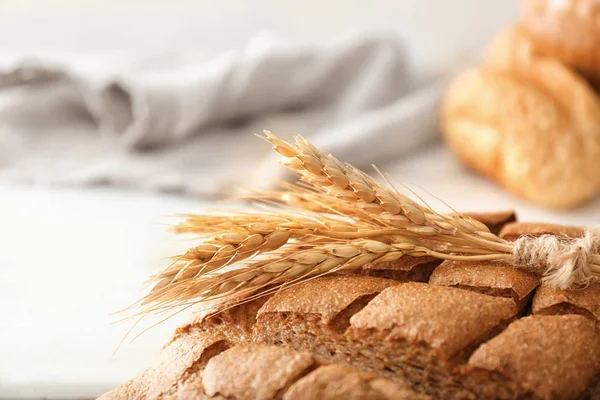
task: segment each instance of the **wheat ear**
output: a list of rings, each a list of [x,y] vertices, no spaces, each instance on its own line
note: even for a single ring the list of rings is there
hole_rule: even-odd
[[[300,136],[295,136],[295,144],[290,144],[268,131],[264,131],[262,138],[272,144],[274,150],[286,158],[283,164],[300,175],[303,180],[323,190],[330,195],[350,203],[355,207],[375,216],[390,215],[401,217],[394,220],[397,226],[405,226],[410,222],[419,226],[425,225],[449,231],[460,229],[471,232],[490,232],[484,224],[472,219],[458,218],[450,218],[437,214],[432,210],[419,204],[396,190],[384,186],[363,172],[348,164],[342,163],[332,155],[323,153]]]
[[[304,239],[305,243],[339,240],[340,234],[343,238],[350,233],[359,238],[365,235],[360,231],[373,232],[372,236],[383,236],[377,227],[361,221],[354,221],[316,215],[301,215],[239,212],[232,215],[185,215],[183,219],[171,229],[177,233],[212,234],[199,244],[191,248],[185,253],[175,257],[173,263],[150,279],[153,287],[147,299],[160,298],[171,285],[186,285],[197,277],[210,273],[259,254],[271,252],[285,245],[291,240]]]
[[[166,311],[199,303],[216,301],[223,304],[236,304],[315,277],[366,264],[397,260],[404,255],[419,256],[427,255],[450,260],[505,260],[520,268],[540,273],[544,281],[552,285],[565,288],[584,285],[600,277],[600,232],[589,230],[584,237],[569,242],[550,235],[539,238],[522,237],[515,242],[508,242],[493,234],[480,222],[454,215],[442,215],[425,205],[420,204],[393,188],[384,186],[361,171],[322,152],[299,136],[292,145],[267,131],[264,137],[286,159],[285,165],[299,173],[305,183],[285,186],[283,191],[257,192],[250,197],[271,204],[275,203],[283,207],[278,211],[263,213],[230,212],[222,215],[186,215],[184,220],[173,228],[174,232],[201,235],[201,243],[175,259],[174,263],[153,278],[154,287],[140,303],[146,309],[141,312]]]
[[[304,181],[321,189],[328,194],[347,202],[385,223],[391,223],[398,227],[404,227],[417,233],[453,236],[478,242],[487,248],[500,251],[507,251],[508,247],[505,241],[490,233],[488,228],[480,222],[470,218],[454,217],[438,214],[428,207],[419,204],[395,189],[384,186],[363,172],[348,164],[344,164],[330,154],[325,154],[301,137],[296,135],[294,144],[285,141],[268,131],[264,131],[265,136],[259,136],[272,144],[274,150],[285,157],[284,165],[299,174]]]
[[[189,281],[184,285],[169,285],[161,296],[149,295],[145,304],[155,303],[148,311],[181,307],[208,301],[212,302],[221,300],[242,299],[249,295],[259,293],[264,287],[277,288],[298,282],[311,277],[332,273],[347,268],[355,268],[364,264],[397,260],[406,252],[401,248],[410,247],[409,254],[426,255],[415,246],[390,245],[374,240],[360,240],[316,245],[304,250],[300,244],[281,249],[265,260],[250,262],[231,270],[221,272],[216,275],[206,274]]]

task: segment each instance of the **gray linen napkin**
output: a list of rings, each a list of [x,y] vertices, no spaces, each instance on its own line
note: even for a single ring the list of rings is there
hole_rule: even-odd
[[[94,55],[56,55],[27,60],[6,57],[0,61],[0,179],[45,184],[74,185],[105,184],[204,194],[226,192],[239,183],[266,182],[280,174],[270,161],[269,147],[251,134],[267,129],[285,137],[299,133],[346,161],[362,166],[397,159],[436,138],[436,109],[442,86],[440,79],[419,87],[398,38],[384,35],[358,36],[322,45],[293,44],[263,34],[249,41],[245,47],[212,57],[200,54],[161,55],[150,58]]]

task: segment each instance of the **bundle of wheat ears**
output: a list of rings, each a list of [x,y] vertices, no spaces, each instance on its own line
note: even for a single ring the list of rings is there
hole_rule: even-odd
[[[297,184],[284,184],[280,190],[252,192],[251,198],[270,207],[254,212],[231,211],[201,215],[185,215],[180,223],[173,228],[176,233],[191,233],[199,236],[199,243],[174,259],[171,265],[151,278],[152,289],[136,306],[141,307],[143,314],[154,312],[170,312],[201,303],[232,306],[280,290],[309,279],[366,264],[394,261],[404,256],[430,256],[448,260],[502,260],[520,268],[539,273],[546,285],[568,288],[585,286],[600,277],[600,236],[597,230],[589,229],[580,239],[568,240],[555,236],[523,237],[512,243],[493,234],[480,222],[457,214],[445,215],[436,212],[422,201],[414,201],[398,190],[384,177],[385,185],[350,165],[322,152],[301,137],[295,137],[295,143],[289,143],[266,131],[262,138],[273,145],[273,149],[284,157],[283,164],[301,176]]]

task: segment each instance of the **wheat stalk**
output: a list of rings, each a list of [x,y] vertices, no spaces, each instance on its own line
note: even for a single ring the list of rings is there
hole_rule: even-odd
[[[408,219],[402,215],[394,216],[388,213],[383,213],[375,217],[354,205],[339,198],[330,195],[321,189],[305,183],[294,183],[280,182],[281,188],[276,190],[269,190],[263,189],[242,197],[243,198],[287,208],[293,210],[302,210],[318,214],[323,216],[333,215],[345,218],[350,218],[356,221],[364,221],[379,226],[386,227],[407,225]]]
[[[404,255],[429,256],[451,260],[504,260],[518,267],[542,274],[546,282],[561,287],[584,285],[600,276],[600,236],[589,232],[585,237],[569,242],[553,236],[537,238],[523,238],[511,243],[489,232],[485,225],[475,220],[457,215],[442,215],[427,206],[418,203],[394,188],[385,186],[361,171],[322,152],[301,137],[296,137],[293,145],[266,131],[264,139],[273,145],[274,150],[285,157],[284,165],[299,173],[304,184],[284,184],[282,190],[255,192],[247,197],[279,208],[274,211],[257,213],[233,211],[224,214],[184,215],[182,221],[173,227],[173,232],[199,235],[202,242],[175,258],[173,263],[152,279],[153,289],[138,304],[146,308],[141,312],[166,311],[203,302],[215,302],[233,305],[315,277],[366,264],[397,260]]]
[[[185,215],[183,219],[171,229],[176,233],[190,233],[202,235],[212,234],[183,254],[174,257],[173,263],[152,278],[153,288],[150,294],[153,298],[160,297],[162,292],[174,284],[186,284],[199,276],[217,271],[232,264],[262,253],[272,252],[293,240],[303,239],[307,242],[315,241],[338,240],[341,235],[353,234],[357,237],[363,237],[372,231],[374,238],[383,236],[376,226],[360,221],[308,214],[302,215],[239,212],[228,215]]]
[[[434,230],[439,233],[460,234],[473,234],[479,236],[481,245],[485,244],[493,248],[500,248],[503,240],[494,235],[489,235],[489,230],[484,224],[470,218],[444,216],[436,213],[431,209],[417,203],[397,190],[384,186],[363,172],[348,164],[344,164],[330,154],[324,154],[300,136],[296,136],[294,145],[279,138],[268,131],[264,131],[265,135],[261,137],[273,145],[273,149],[287,159],[282,163],[292,170],[300,174],[302,180],[316,187],[320,188],[329,195],[351,204],[376,218],[386,221],[391,221],[399,227],[411,224],[417,227],[428,227],[422,232],[430,232]]]
[[[224,299],[241,298],[257,292],[266,287],[276,288],[312,277],[335,272],[343,269],[359,267],[364,264],[398,260],[403,254],[426,255],[418,246],[405,244],[390,245],[376,240],[358,240],[314,245],[305,250],[306,245],[293,245],[278,252],[267,259],[248,263],[232,270],[221,272],[216,275],[206,274],[184,284],[172,285],[166,290],[169,297],[149,295],[144,303],[157,303],[152,309],[159,309],[166,304],[172,304],[181,307],[194,303]]]
[[[362,221],[348,218],[339,218],[329,217],[310,212],[302,214],[293,214],[280,212],[276,213],[255,213],[235,211],[231,214],[184,215],[183,219],[171,229],[176,233],[191,233],[202,234],[213,232],[241,229],[253,233],[267,235],[279,230],[290,230],[297,237],[313,234],[318,230],[327,230],[345,232],[357,231],[360,227],[371,226]]]

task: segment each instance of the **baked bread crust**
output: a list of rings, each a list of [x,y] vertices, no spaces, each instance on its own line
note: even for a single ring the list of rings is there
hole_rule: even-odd
[[[258,400],[265,400],[275,398],[279,392],[285,391],[289,384],[312,369],[315,363],[313,356],[306,352],[297,352],[286,348],[254,345],[240,345],[223,352],[212,358],[205,367],[202,379],[205,392],[210,398],[218,394],[227,398],[254,398]],[[272,367],[279,364],[279,368]]]
[[[199,330],[192,327],[183,335],[172,341],[163,349],[159,363],[145,371],[137,377],[105,394],[99,397],[100,400],[107,399],[120,399],[159,398],[165,394],[176,390],[181,385],[198,374],[212,357],[229,347],[231,343],[222,335],[206,335]]]
[[[260,309],[258,313],[258,319],[264,313],[281,313],[294,312],[319,316],[322,323],[336,330],[340,330],[339,324],[346,325],[340,318],[345,314],[348,308],[352,308],[356,304],[362,307],[385,288],[398,284],[394,281],[379,278],[367,277],[358,280],[353,276],[330,275],[321,278],[318,285],[308,282],[296,285],[293,290],[279,292],[268,300]],[[326,292],[329,296],[322,296]]]
[[[410,343],[425,343],[444,360],[450,360],[462,350],[487,334],[499,325],[515,316],[517,309],[511,300],[483,295],[474,292],[420,283],[405,283],[388,288],[375,298],[362,310],[352,317],[348,334],[356,339],[363,338],[365,334],[376,335],[386,340],[400,340]]]
[[[430,397],[423,395],[419,395],[410,390],[402,388],[385,379],[342,365],[333,364],[320,367],[294,383],[284,395],[282,400],[294,400],[313,399],[332,400],[336,399],[355,400],[372,399],[376,400],[393,399],[407,399],[424,400]]]
[[[534,316],[526,317],[512,323],[506,330],[477,349],[470,358],[468,364],[471,371],[483,370],[494,373],[489,377],[502,385],[518,385],[526,393],[534,394],[544,399],[558,399],[575,398],[585,391],[598,368],[600,361],[600,342],[594,322],[577,315],[562,315],[560,316]]]
[[[483,262],[474,265],[443,263],[434,271],[429,282],[404,282],[359,275],[332,275],[311,280],[263,299],[240,305],[220,314],[198,318],[181,328],[163,351],[160,364],[100,398],[109,399],[159,398],[166,399],[283,399],[321,398],[424,399],[429,398],[458,399],[563,399],[594,398],[592,392],[600,371],[600,334],[597,329],[600,313],[600,284],[574,292],[539,287],[539,278],[504,265]],[[507,224],[505,235],[573,233],[578,229],[547,224]]]
[[[324,365],[317,362],[311,354],[280,347],[254,344],[215,348],[211,354],[195,352],[199,348],[187,341],[175,346],[182,355],[193,363],[184,371],[176,366],[167,368],[175,359],[168,354],[174,347],[166,348],[163,352],[158,367],[147,371],[133,380],[101,396],[98,400],[154,398],[163,400],[190,399],[206,400],[211,399],[248,399],[265,400],[274,399],[295,400],[310,398],[328,399],[431,400],[429,396],[418,394],[411,390],[400,386],[386,379],[351,367],[334,364]],[[220,340],[205,334],[205,340],[214,342]],[[150,372],[167,371],[166,376],[154,375]],[[158,380],[160,384],[148,387]]]
[[[556,288],[542,287],[537,290],[532,305],[532,312],[535,314],[543,314],[547,315],[556,314],[579,314],[591,320],[600,320],[600,284],[596,283],[591,285],[584,290],[565,290]]]
[[[340,274],[361,275],[383,278],[406,282],[410,281],[427,282],[431,274],[442,261],[432,257],[423,257],[405,256],[395,261],[385,262],[374,264],[366,264],[357,268],[342,270]]]
[[[519,22],[535,41],[538,49],[544,56],[555,58],[577,70],[589,78],[596,80],[600,80],[600,54],[597,49],[600,42],[600,3],[594,0],[564,0],[559,2],[550,0],[526,0],[523,4]]]
[[[507,223],[501,230],[499,236],[507,240],[516,240],[519,236],[524,235],[541,236],[539,235],[551,234],[567,238],[576,238],[582,236],[585,228],[577,226],[564,226],[547,223],[523,222]]]
[[[465,262],[445,261],[434,271],[429,280],[430,284],[462,288],[486,294],[514,299],[520,310],[525,308],[530,300],[534,290],[540,284],[540,278],[535,274],[514,268],[502,262],[479,261],[475,262]]]
[[[593,89],[581,76],[558,60],[541,56],[531,39],[523,29],[515,26],[500,34],[488,51],[482,66],[465,72],[452,82],[443,101],[441,116],[441,128],[448,144],[465,164],[482,174],[496,180],[512,192],[536,204],[553,208],[571,208],[595,196],[600,189],[600,177],[597,173],[600,154],[600,101]]]

